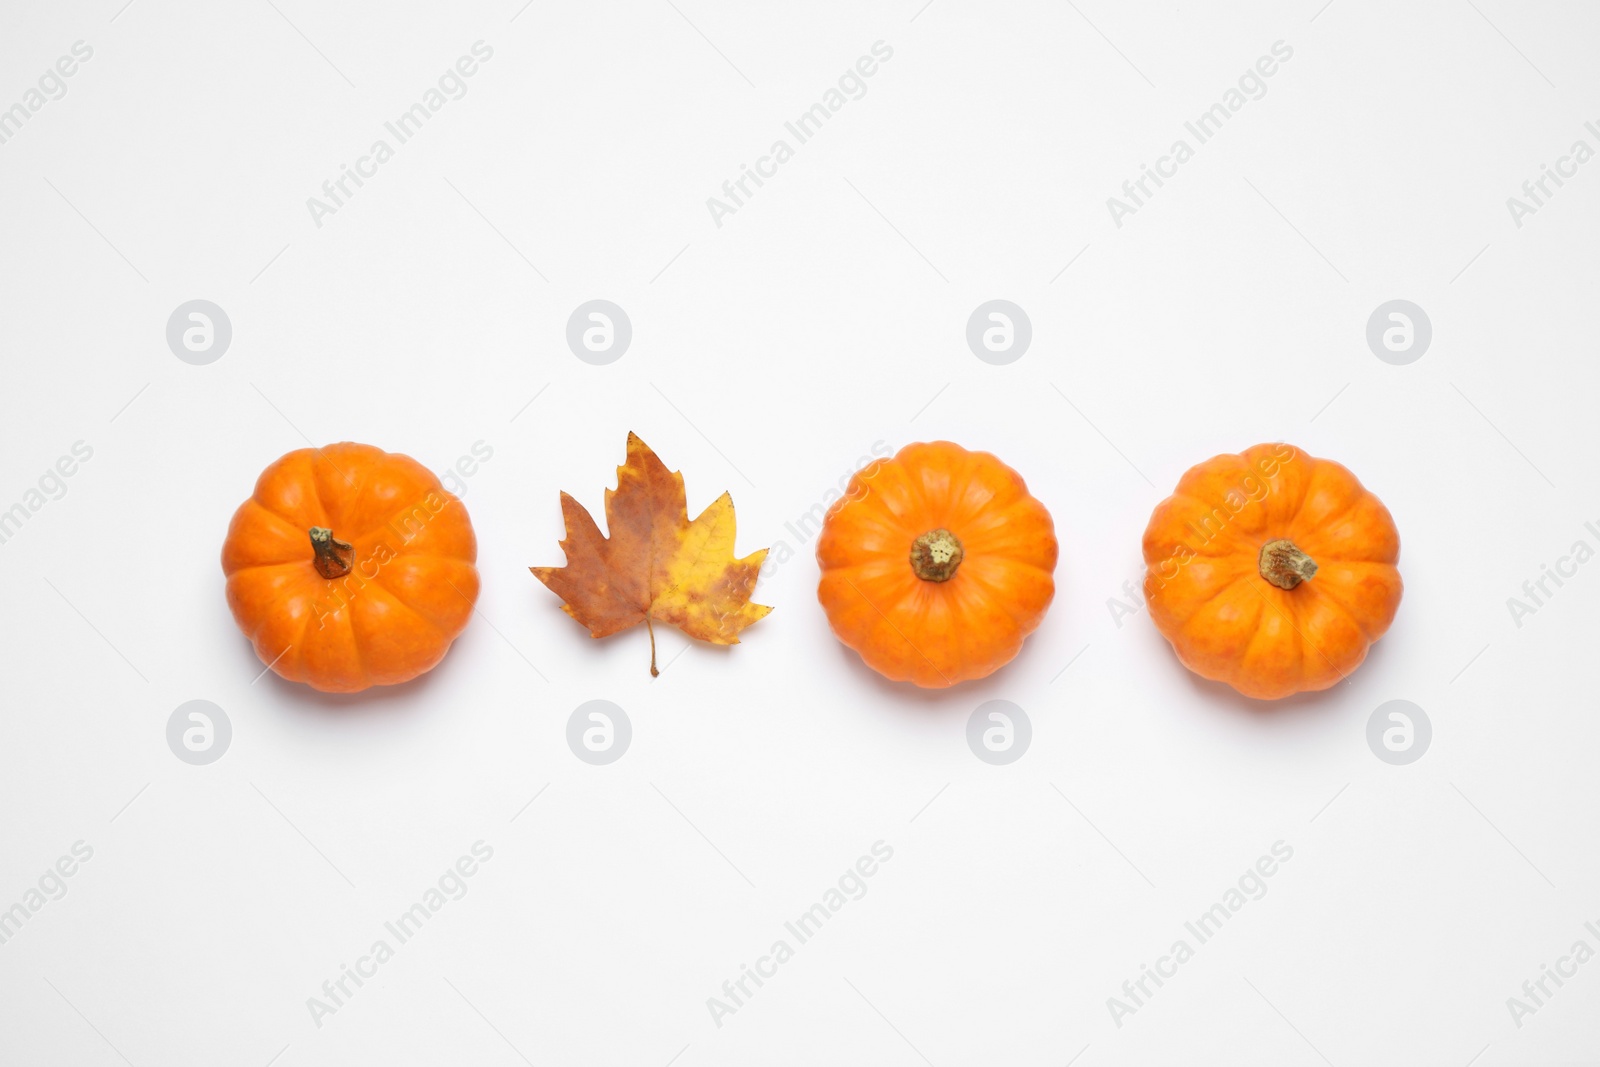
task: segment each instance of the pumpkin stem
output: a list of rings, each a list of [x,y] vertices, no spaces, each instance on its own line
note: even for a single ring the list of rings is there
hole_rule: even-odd
[[[332,580],[346,576],[353,567],[355,553],[352,545],[334,537],[330,529],[322,527],[311,527],[308,532],[315,554],[313,565],[321,577]]]
[[[1295,589],[1302,581],[1310,580],[1317,572],[1318,566],[1315,561],[1287,539],[1276,539],[1263,544],[1258,559],[1258,567],[1261,577],[1274,586],[1287,590]]]
[[[964,557],[964,549],[959,539],[946,528],[937,528],[923,534],[914,541],[910,553],[910,560],[913,571],[919,578],[927,581],[942,582],[949,580],[955,573]]]

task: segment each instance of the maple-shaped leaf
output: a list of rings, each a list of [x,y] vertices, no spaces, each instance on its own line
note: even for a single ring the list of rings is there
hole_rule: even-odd
[[[643,622],[651,632],[651,675],[657,675],[653,621],[669,622],[692,637],[722,645],[738,644],[740,632],[769,613],[772,608],[750,602],[766,549],[735,559],[735,510],[726,491],[692,522],[688,520],[683,475],[669,470],[641,438],[629,432],[626,463],[617,469],[617,489],[605,491],[605,511],[610,537],[602,536],[590,513],[567,492],[560,495],[567,537],[560,543],[568,561],[564,567],[530,567],[531,572],[564,601],[563,610],[587,627],[594,638],[603,638]]]

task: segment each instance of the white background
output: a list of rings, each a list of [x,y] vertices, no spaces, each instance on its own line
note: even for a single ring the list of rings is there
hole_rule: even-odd
[[[0,151],[1,509],[82,439],[94,455],[0,550],[4,739],[0,749],[0,909],[81,839],[95,855],[0,952],[0,1061],[9,1064],[1007,1064],[1588,1064],[1600,1039],[1600,963],[1590,963],[1519,1029],[1505,1003],[1600,920],[1594,650],[1600,565],[1591,562],[1518,628],[1505,602],[1598,523],[1593,306],[1600,164],[1591,164],[1518,229],[1504,202],[1600,118],[1593,58],[1600,12],[1579,3],[1112,4],[576,2],[332,5],[285,0],[5,3],[0,108],[82,39],[94,56]],[[1265,707],[1186,674],[1142,610],[1115,623],[1107,602],[1142,573],[1138,542],[1151,509],[1193,462],[1274,439],[1344,462],[1389,505],[1402,532],[1405,597],[1394,627],[1346,685]],[[218,554],[229,517],[264,466],[286,450],[342,440],[368,441],[444,470],[480,441],[494,450],[463,496],[480,537],[481,611],[439,669],[402,689],[334,699],[265,675],[225,607]],[[1062,548],[1056,604],[1017,660],[988,680],[935,694],[884,683],[831,637],[816,599],[813,545],[785,530],[873,449],[939,437],[998,453],[1053,512]],[[757,591],[776,610],[731,651],[660,633],[665,672],[652,682],[643,630],[593,642],[526,569],[561,562],[560,489],[598,512],[631,429],[686,477],[692,514],[731,489],[743,553],[784,540],[795,553]],[[314,1025],[307,1002],[480,838],[495,858],[338,1013]],[[719,1029],[705,1005],[880,838],[895,855],[827,927]],[[1294,57],[1142,210],[1115,227],[1105,204],[1280,39]],[[1294,857],[1147,1005],[1115,1026],[1106,1004],[1279,839]],[[315,226],[305,204],[481,38],[494,58],[336,214]],[[881,39],[894,58],[736,214],[715,226],[704,204]],[[1033,348],[1008,367],[980,363],[963,338],[970,311],[992,297],[1016,301],[1032,316]],[[987,699],[1013,700],[1032,717],[1033,747],[1008,768],[982,764],[965,745],[966,718]],[[1433,747],[1413,766],[1386,766],[1366,746],[1367,718],[1389,699],[1414,700],[1434,722]],[[620,362],[590,367],[565,347],[567,315],[596,296],[628,310],[635,340]],[[1363,338],[1373,308],[1401,297],[1428,311],[1434,344],[1409,367],[1380,363]],[[626,708],[634,743],[617,764],[588,767],[564,743],[568,715],[591,698]],[[164,741],[173,708],[200,697],[226,709],[235,737],[219,763],[186,766]],[[180,363],[163,336],[172,309],[200,297],[227,310],[233,345],[209,367]]]

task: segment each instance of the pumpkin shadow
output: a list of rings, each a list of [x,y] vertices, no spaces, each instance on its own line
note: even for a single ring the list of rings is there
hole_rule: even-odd
[[[1303,714],[1330,703],[1327,690],[1310,693],[1299,693],[1274,700],[1247,697],[1228,684],[1203,678],[1184,669],[1188,686],[1201,704],[1226,714],[1245,715],[1260,718],[1282,718],[1290,715]]]
[[[351,693],[324,692],[302,682],[290,681],[269,670],[260,683],[269,685],[279,704],[293,714],[321,715],[335,713],[345,717],[375,715],[392,718],[412,714],[422,714],[439,701],[430,698],[430,692],[442,685],[440,678],[449,671],[450,658],[448,651],[443,661],[419,677],[397,684],[377,686]]]
[[[1281,718],[1314,714],[1334,714],[1330,709],[1340,707],[1350,695],[1355,673],[1365,668],[1384,655],[1385,644],[1381,640],[1371,646],[1365,659],[1341,681],[1323,690],[1299,693],[1273,700],[1258,699],[1245,696],[1226,683],[1206,679],[1176,663],[1186,677],[1191,691],[1207,706],[1227,713],[1266,718]]]
[[[835,641],[835,656],[845,663],[845,669],[857,683],[872,692],[874,706],[886,706],[895,713],[916,716],[920,721],[932,715],[966,716],[975,705],[976,687],[993,678],[978,679],[941,689],[926,689],[909,682],[898,682],[885,677],[867,665],[857,652],[842,643]]]

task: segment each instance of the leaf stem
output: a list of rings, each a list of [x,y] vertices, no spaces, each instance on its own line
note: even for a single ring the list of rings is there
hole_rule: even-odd
[[[647,629],[649,633],[651,646],[651,666],[650,668],[652,677],[658,677],[660,672],[657,668],[656,659],[656,645],[654,636],[652,620],[649,611],[647,611],[646,618]]]

